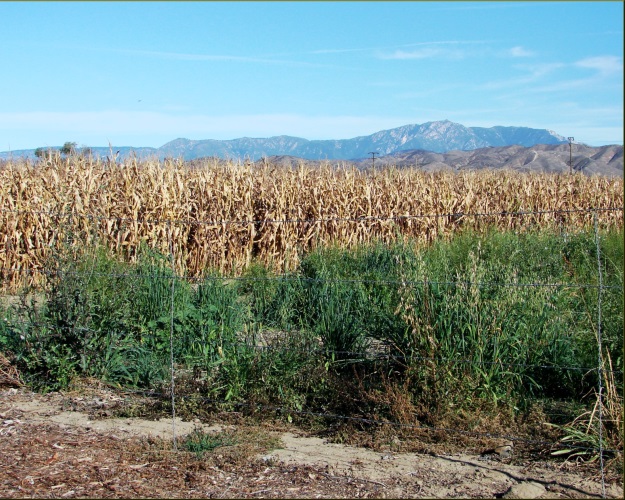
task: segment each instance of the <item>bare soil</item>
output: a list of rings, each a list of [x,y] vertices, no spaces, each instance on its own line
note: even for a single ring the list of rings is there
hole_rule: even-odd
[[[529,460],[512,452],[511,456],[479,455],[462,452],[443,454],[422,454],[381,451],[326,442],[319,437],[300,435],[297,430],[263,426],[210,425],[171,419],[153,420],[111,417],[113,408],[122,397],[109,390],[93,390],[76,394],[35,394],[23,388],[0,390],[0,497],[19,498],[29,497],[200,498],[581,498],[601,497],[602,489],[597,469],[573,462]],[[218,447],[202,455],[185,451],[182,445],[186,436],[199,429],[207,433],[231,432],[238,437],[239,445]],[[607,477],[605,496],[623,498],[622,477]],[[176,433],[176,450],[172,437]]]

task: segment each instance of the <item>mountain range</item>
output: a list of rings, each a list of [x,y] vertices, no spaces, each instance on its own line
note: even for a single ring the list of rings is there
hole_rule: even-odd
[[[310,160],[349,160],[369,157],[372,151],[384,156],[408,150],[425,150],[437,153],[443,153],[455,150],[465,151],[492,146],[497,147],[516,145],[527,147],[539,144],[557,144],[568,143],[565,138],[550,130],[523,127],[499,126],[489,128],[469,127],[446,120],[403,126],[349,139],[331,140],[312,140],[284,135],[267,138],[251,138],[247,137],[229,140],[192,140],[181,138],[169,142],[158,148],[113,146],[113,152],[119,151],[119,157],[123,158],[134,152],[138,157],[179,158],[190,160],[202,157],[214,157],[255,161],[262,158],[277,155],[288,155]],[[0,153],[0,159],[11,157],[34,157],[34,149]],[[111,153],[110,147],[89,147],[94,155],[105,157]]]
[[[140,147],[90,147],[92,154],[104,158],[116,153],[118,161],[134,154],[139,158],[181,158],[194,164],[196,160],[209,157],[224,160],[236,160],[277,165],[295,165],[299,163],[320,164],[328,160],[336,160],[362,168],[372,167],[372,152],[376,153],[375,164],[381,166],[416,167],[426,171],[493,169],[505,168],[519,171],[556,172],[580,171],[584,173],[623,177],[623,146],[616,145],[592,147],[579,143],[569,144],[566,138],[550,130],[523,127],[497,126],[489,128],[469,127],[445,120],[404,126],[350,139],[334,140],[311,140],[283,135],[267,138],[242,138],[230,140],[192,140],[181,138],[169,142],[158,148]],[[0,160],[20,157],[35,158],[34,149],[0,153]]]

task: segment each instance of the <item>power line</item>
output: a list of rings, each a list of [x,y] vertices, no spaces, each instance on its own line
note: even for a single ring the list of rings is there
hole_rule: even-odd
[[[369,153],[372,157],[372,169],[375,169],[375,156],[380,154],[376,152],[369,152]]]

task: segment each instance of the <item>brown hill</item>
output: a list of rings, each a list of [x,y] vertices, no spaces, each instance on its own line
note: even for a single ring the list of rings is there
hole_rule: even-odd
[[[560,145],[538,145],[530,147],[515,146],[491,147],[468,151],[453,151],[446,153],[433,153],[419,150],[402,152],[376,159],[376,165],[393,164],[401,167],[414,166],[426,170],[450,169],[455,170],[475,170],[487,168],[498,169],[508,169],[525,172],[542,172],[565,173],[570,171],[572,162],[572,170],[589,175],[597,174],[612,177],[623,177],[623,146],[613,145],[598,147],[592,147],[580,144],[573,144],[570,151],[568,143]],[[371,164],[371,160],[359,160],[359,164]]]
[[[507,169],[524,172],[538,172],[567,173],[571,169],[570,162],[572,158],[572,170],[589,175],[601,175],[611,177],[623,177],[623,146],[615,145],[592,147],[581,144],[573,144],[570,152],[568,144],[550,145],[541,144],[529,147],[518,146],[490,147],[467,151],[453,151],[442,153],[420,150],[409,150],[375,158],[375,166],[415,167],[429,172],[445,170],[451,171],[490,169]],[[271,156],[257,161],[257,163],[268,163],[280,166],[294,166],[301,163],[312,164],[326,163],[320,160],[306,160],[293,156]],[[340,161],[341,164],[354,165],[360,168],[371,168],[372,158]]]

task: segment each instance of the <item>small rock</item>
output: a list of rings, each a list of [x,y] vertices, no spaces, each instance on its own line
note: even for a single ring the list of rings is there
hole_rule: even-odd
[[[514,485],[504,494],[502,498],[511,499],[534,499],[539,497],[545,493],[546,491],[545,487],[538,483],[532,482],[523,482]]]
[[[507,445],[496,447],[494,451],[502,458],[508,458],[511,456],[512,452],[512,447],[508,445]]]

